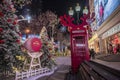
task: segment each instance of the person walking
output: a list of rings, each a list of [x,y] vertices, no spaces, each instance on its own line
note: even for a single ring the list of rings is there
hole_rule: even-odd
[[[94,59],[95,59],[95,54],[96,54],[94,50],[95,49],[91,49],[90,54],[91,54],[91,58]]]

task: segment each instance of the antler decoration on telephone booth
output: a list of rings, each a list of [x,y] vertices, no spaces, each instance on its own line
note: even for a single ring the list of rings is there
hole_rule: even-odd
[[[88,25],[88,23],[86,22],[89,17],[88,15],[84,14],[83,17],[80,18],[81,21],[82,19],[82,23],[80,24],[74,24],[73,21],[75,19],[70,16],[64,15],[65,16],[60,16],[60,23],[65,26],[67,26],[70,30],[73,29],[81,28],[85,26],[86,25]]]

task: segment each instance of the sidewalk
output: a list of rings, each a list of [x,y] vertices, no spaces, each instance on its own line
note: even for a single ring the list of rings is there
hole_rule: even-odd
[[[66,75],[69,71],[69,67],[71,66],[63,65],[59,65],[57,70],[51,75],[46,76],[38,78],[37,80],[64,80],[66,76]]]
[[[117,55],[103,55],[99,56],[101,55],[95,57],[97,58],[94,59],[90,59],[93,61],[104,65],[108,67],[112,68],[116,70],[119,70],[120,72],[120,54],[115,54]]]
[[[120,62],[120,54],[111,54],[101,57],[96,58],[98,59],[109,62]]]
[[[38,78],[37,80],[65,80],[66,75],[69,71],[71,63],[71,57],[69,56],[62,57],[64,56],[60,57],[56,57],[55,59],[55,63],[56,62],[58,67],[56,71],[51,75],[46,76]]]

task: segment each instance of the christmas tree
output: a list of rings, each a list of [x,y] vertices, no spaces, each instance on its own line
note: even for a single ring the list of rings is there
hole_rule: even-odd
[[[48,36],[47,31],[45,27],[43,27],[40,34],[41,35],[41,39],[43,47],[42,46],[43,54],[41,57],[41,60],[42,66],[46,66],[50,68],[54,67],[56,65],[53,59],[53,56],[52,56],[54,52],[54,50],[53,45]]]
[[[21,62],[23,62],[19,59],[17,57],[22,55],[22,52],[20,46],[20,36],[21,34],[19,30],[19,25],[17,23],[18,18],[17,17],[15,14],[15,9],[13,3],[12,4],[11,0],[4,0],[0,1],[0,70],[1,74],[2,72],[4,73],[13,72],[13,68],[18,68],[21,64],[22,66]]]

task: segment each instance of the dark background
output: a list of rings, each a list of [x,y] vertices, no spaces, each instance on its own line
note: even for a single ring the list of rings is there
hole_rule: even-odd
[[[32,4],[31,4],[24,6],[23,11],[22,9],[22,14],[25,15],[28,13],[35,15],[39,15],[39,14],[48,10],[52,11],[59,16],[63,15],[64,14],[68,14],[69,7],[73,7],[74,10],[77,2],[78,3],[79,3],[81,7],[82,10],[86,4],[87,5],[88,5],[86,1],[89,1],[87,0],[32,0]],[[29,8],[31,10],[28,12],[25,10],[27,9]]]

